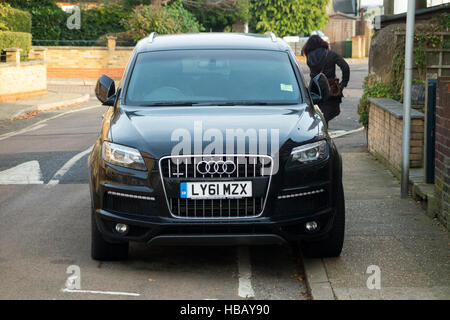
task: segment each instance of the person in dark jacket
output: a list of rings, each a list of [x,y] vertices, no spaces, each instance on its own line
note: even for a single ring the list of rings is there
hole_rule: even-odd
[[[311,79],[321,72],[329,79],[333,79],[336,78],[336,65],[338,65],[342,72],[342,79],[339,84],[342,93],[338,96],[332,96],[327,100],[319,103],[319,107],[323,113],[327,123],[338,115],[340,114],[340,104],[342,101],[343,93],[342,95],[343,89],[347,86],[350,75],[350,70],[346,61],[337,53],[329,49],[329,44],[317,35],[312,35],[305,44],[302,50],[307,59],[307,64],[310,70],[310,75]]]

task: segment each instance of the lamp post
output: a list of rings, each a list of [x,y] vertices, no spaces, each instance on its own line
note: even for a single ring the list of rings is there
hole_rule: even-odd
[[[402,150],[402,161],[401,184],[401,197],[404,198],[408,197],[409,173],[410,134],[411,120],[411,90],[412,76],[413,56],[414,34],[415,12],[415,0],[408,0],[407,17],[406,27],[405,60],[404,83],[403,112]]]

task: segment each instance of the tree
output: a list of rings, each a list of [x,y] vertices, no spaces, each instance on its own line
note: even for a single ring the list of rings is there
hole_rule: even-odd
[[[185,33],[190,32],[198,32],[203,30],[203,27],[198,22],[193,14],[184,8],[181,0],[176,0],[169,5],[165,5],[159,8],[152,5],[141,5],[136,7],[130,17],[130,18],[123,22],[125,26],[136,41],[148,35],[152,32],[156,32],[160,34]]]
[[[127,8],[132,8],[136,7],[140,5],[151,5],[157,8],[161,8],[163,5],[168,4],[174,1],[170,0],[123,0],[123,5]]]
[[[227,28],[231,28],[232,25],[238,21],[244,22],[248,22],[249,18],[249,0],[183,0],[183,5],[196,16],[197,20],[205,27],[206,31],[220,32]]]
[[[54,0],[43,0],[39,1],[31,0],[9,0],[10,6],[28,11],[32,16],[32,28],[31,30],[34,40],[57,40],[61,39],[61,26],[63,26],[66,20],[69,15],[60,9],[56,4]]]
[[[252,31],[261,32],[271,31],[275,33],[280,37],[292,35],[296,35],[322,29],[326,25],[328,18],[326,11],[326,7],[329,1],[327,0],[251,0],[250,11],[251,18],[250,23],[250,28]]]
[[[207,9],[215,8],[219,8],[225,10],[232,11],[236,11],[240,4],[241,3],[247,2],[247,0],[183,0],[183,4],[188,7],[195,7]]]

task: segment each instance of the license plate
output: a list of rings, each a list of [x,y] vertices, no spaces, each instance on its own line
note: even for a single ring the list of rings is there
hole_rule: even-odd
[[[222,199],[237,198],[252,197],[252,181],[230,181],[228,182],[184,182],[180,183],[180,197],[184,199]]]

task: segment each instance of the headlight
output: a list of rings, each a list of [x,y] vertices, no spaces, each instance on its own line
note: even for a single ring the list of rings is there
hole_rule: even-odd
[[[289,163],[294,163],[299,162],[297,163],[305,164],[316,161],[324,159],[328,156],[328,149],[327,142],[324,140],[317,142],[300,146],[293,149],[292,150],[290,159]]]
[[[146,166],[144,161],[140,153],[137,149],[132,148],[105,141],[102,146],[102,157],[104,161],[116,165],[121,166],[138,170],[146,171]]]

